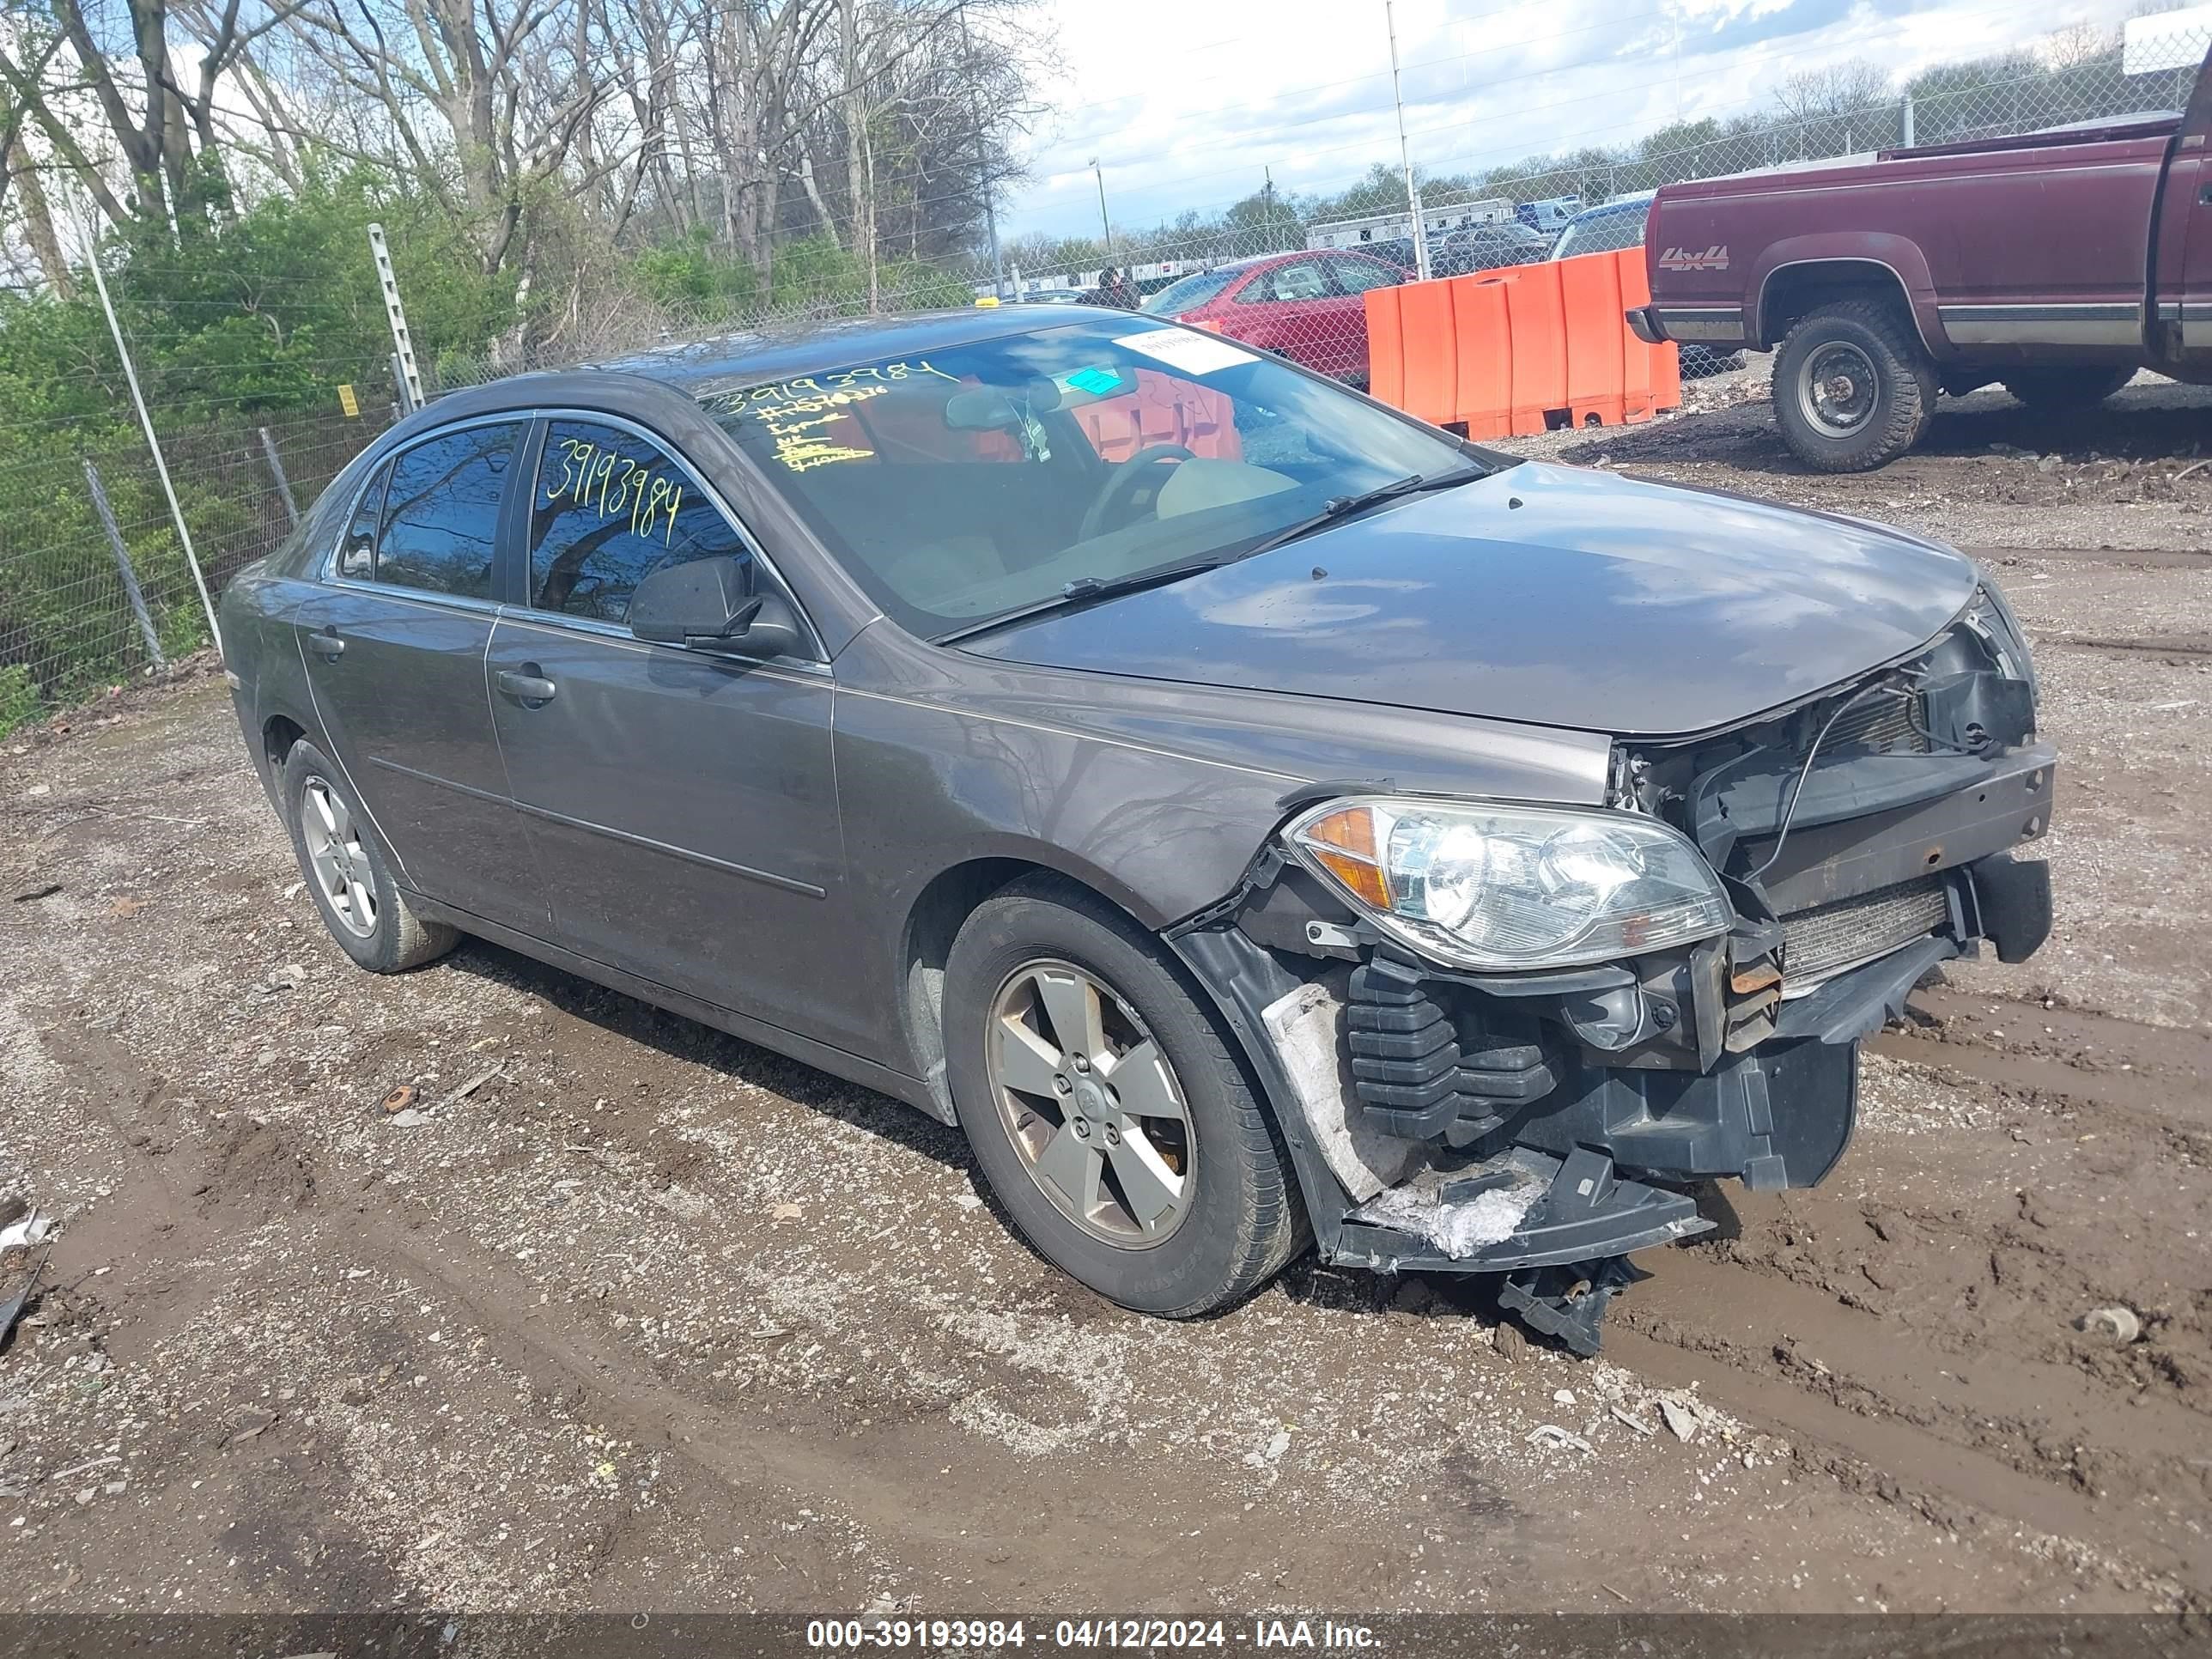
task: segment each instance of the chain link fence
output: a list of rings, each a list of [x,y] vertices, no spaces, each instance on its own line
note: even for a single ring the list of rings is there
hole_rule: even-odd
[[[570,306],[531,343],[423,362],[430,396],[518,373],[619,359],[701,341],[878,313],[1008,301],[1110,304],[1192,319],[1358,385],[1368,376],[1364,287],[1408,279],[1419,258],[1403,191],[1377,186],[1364,214],[1316,215],[1310,204],[1269,197],[1097,244],[1029,264],[866,258],[846,240],[834,261],[803,243],[771,249],[771,270],[745,272],[745,300],[659,301],[623,283]],[[1422,135],[1424,226],[1432,274],[1455,275],[1641,243],[1647,193],[1674,181],[1869,156],[1881,148],[1978,139],[2185,106],[2211,34],[2185,15],[2152,45],[2119,33],[2074,26],[2012,52],[1895,78],[1865,63],[1802,70],[1742,106],[1679,121],[1628,143],[1586,143],[1560,106],[1530,108],[1525,125],[1559,133],[1563,153],[1509,161],[1468,149],[1453,131]],[[0,731],[204,645],[206,621],[143,442],[120,438],[83,446],[41,441],[37,463],[0,464]],[[359,415],[343,415],[335,380],[317,412],[238,416],[164,433],[163,440],[210,589],[282,542],[293,517],[394,415],[388,372],[364,368],[355,384]],[[113,512],[112,535],[95,502],[95,472]],[[1248,271],[1242,262],[1285,255]]]
[[[44,458],[0,466],[0,733],[114,684],[152,674],[209,645],[207,617],[147,447],[137,435],[56,442],[49,434]],[[389,388],[356,388],[357,416],[344,415],[333,386],[330,410],[172,428],[159,434],[209,591],[215,595],[238,569],[277,548],[323,487],[393,417]]]

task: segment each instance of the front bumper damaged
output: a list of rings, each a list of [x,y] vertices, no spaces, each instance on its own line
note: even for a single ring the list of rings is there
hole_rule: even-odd
[[[1651,775],[1672,778],[1671,810],[1720,872],[1738,916],[1731,933],[1679,951],[1571,970],[1492,975],[1438,966],[1358,923],[1306,871],[1268,854],[1232,902],[1170,933],[1170,942],[1237,1028],[1278,1110],[1326,1261],[1376,1270],[1498,1274],[1504,1305],[1580,1352],[1595,1351],[1597,1314],[1630,1276],[1619,1258],[1711,1231],[1695,1195],[1705,1183],[1734,1177],[1755,1192],[1812,1187],[1843,1158],[1856,1127],[1859,1041],[1903,1012],[1907,996],[1943,963],[1990,948],[2010,963],[2039,948],[2052,926],[2048,866],[2012,854],[2047,830],[2057,756],[2023,729],[1985,754],[1863,750],[1807,769],[1794,804],[1772,782],[1797,771],[1796,753],[1748,743],[1653,757]]]

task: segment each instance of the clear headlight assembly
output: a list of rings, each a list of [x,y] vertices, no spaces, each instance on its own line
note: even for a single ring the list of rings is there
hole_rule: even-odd
[[[1331,800],[1299,816],[1284,831],[1292,853],[1382,931],[1441,964],[1493,972],[1589,965],[1687,944],[1726,932],[1734,916],[1716,875],[1691,842],[1664,823],[1622,813],[1416,799],[1353,798]]]

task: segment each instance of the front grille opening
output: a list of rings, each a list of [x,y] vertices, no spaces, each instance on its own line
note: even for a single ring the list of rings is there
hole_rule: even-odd
[[[1925,876],[1852,898],[1801,910],[1781,918],[1784,932],[1780,964],[1790,989],[1920,939],[1946,926],[1950,917],[1946,878],[1939,874]]]

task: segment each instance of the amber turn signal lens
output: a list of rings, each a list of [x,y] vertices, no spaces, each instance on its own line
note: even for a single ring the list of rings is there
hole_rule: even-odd
[[[1374,817],[1370,810],[1362,805],[1329,814],[1305,826],[1299,835],[1317,862],[1346,887],[1356,898],[1380,912],[1392,908],[1389,884],[1379,865]]]
[[[1361,862],[1344,854],[1321,848],[1314,848],[1315,859],[1362,902],[1382,912],[1390,908],[1389,890],[1382,872],[1373,865]]]
[[[1340,849],[1371,866],[1377,861],[1375,828],[1371,811],[1364,806],[1344,810],[1317,819],[1304,828],[1302,837],[1316,846]]]

